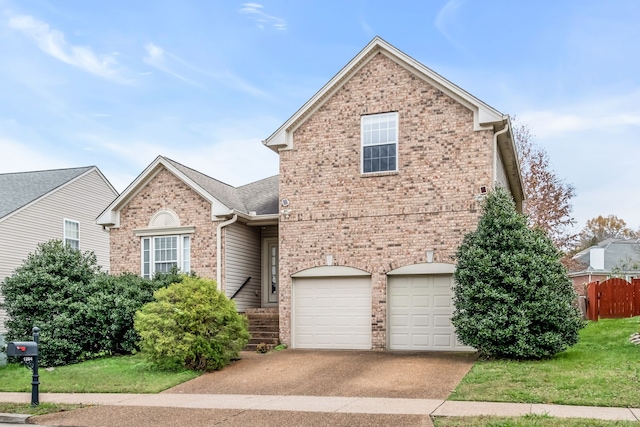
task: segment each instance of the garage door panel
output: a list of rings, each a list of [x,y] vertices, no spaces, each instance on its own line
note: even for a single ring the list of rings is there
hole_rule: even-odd
[[[390,276],[388,286],[390,326],[389,331],[390,337],[389,341],[391,349],[420,350],[472,351],[473,349],[460,344],[455,335],[455,330],[450,320],[454,310],[452,295],[452,275],[421,275],[419,276]]]
[[[412,318],[411,326],[418,327],[427,327],[431,325],[430,316],[428,315],[415,315],[411,316],[411,320]]]
[[[298,278],[293,281],[293,347],[298,348],[353,349],[371,349],[371,277],[336,277],[334,278]]]
[[[416,348],[427,349],[430,345],[430,335],[424,334],[413,334],[411,338],[411,343],[415,350]]]
[[[450,320],[450,316],[446,315],[434,315],[433,317],[434,321],[433,324],[435,327],[439,327],[452,328],[452,326]]]
[[[409,324],[409,316],[407,315],[398,315],[396,314],[391,316],[391,320],[390,324],[395,327],[408,326]]]
[[[434,305],[433,303],[434,308],[452,308],[452,299],[450,296],[438,295],[434,295],[433,299],[434,303]]]
[[[411,299],[411,307],[414,309],[428,309],[431,305],[430,296],[426,296],[419,295],[415,296]]]

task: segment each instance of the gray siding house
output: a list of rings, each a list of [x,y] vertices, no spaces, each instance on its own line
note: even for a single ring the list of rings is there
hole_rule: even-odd
[[[59,239],[83,251],[94,251],[99,265],[108,270],[110,261],[109,244],[109,234],[101,226],[96,224],[95,219],[118,194],[96,166],[75,168],[0,174],[0,238],[4,242],[0,247],[0,288],[6,277],[11,276],[29,254],[34,252],[38,244],[54,239]],[[6,311],[0,308],[0,334],[5,333]],[[0,291],[0,302],[5,301]]]

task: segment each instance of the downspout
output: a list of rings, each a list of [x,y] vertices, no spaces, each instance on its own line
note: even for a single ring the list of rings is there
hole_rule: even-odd
[[[495,133],[493,138],[494,142],[493,171],[493,177],[491,187],[493,188],[497,181],[497,176],[498,154],[498,136],[505,133],[509,130],[509,122],[505,122],[505,127],[501,130]]]
[[[221,252],[222,248],[222,239],[221,234],[222,228],[227,226],[236,222],[238,218],[238,214],[234,214],[233,218],[225,222],[218,224],[216,236],[217,240],[216,256],[217,260],[216,268],[217,278],[217,289],[221,292],[221,287],[222,267],[221,269],[222,256]]]

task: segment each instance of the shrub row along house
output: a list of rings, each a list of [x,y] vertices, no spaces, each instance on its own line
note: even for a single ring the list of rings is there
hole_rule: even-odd
[[[93,251],[100,266],[109,269],[109,234],[95,223],[95,219],[118,194],[96,166],[76,168],[0,174],[0,233],[3,243],[0,247],[0,284],[20,266],[30,253],[34,252],[39,244],[54,239],[59,239],[70,245],[83,251]],[[0,334],[5,333],[6,311],[0,307]],[[4,301],[0,291],[0,303]]]
[[[509,118],[381,39],[376,37],[290,118],[263,142],[265,146],[279,154],[279,175],[236,188],[160,155],[98,218],[97,222],[110,230],[111,273],[135,272],[147,277],[174,267],[216,279],[219,287],[236,300],[239,311],[270,308],[279,312],[280,342],[296,348],[446,350],[469,350],[457,342],[451,323],[453,256],[464,235],[476,228],[482,195],[496,185],[507,188],[521,211],[524,195]]]

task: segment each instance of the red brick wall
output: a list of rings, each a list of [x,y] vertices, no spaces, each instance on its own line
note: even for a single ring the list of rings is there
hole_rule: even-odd
[[[181,226],[195,226],[195,232],[191,236],[191,268],[201,277],[216,278],[216,223],[211,221],[211,205],[166,169],[161,169],[128,203],[122,210],[120,215],[120,227],[110,230],[111,266],[111,272],[115,274],[126,272],[140,274],[141,268],[141,238],[134,235],[134,229],[147,228],[153,215],[161,209],[171,209],[179,216]]]
[[[492,184],[492,131],[473,131],[473,115],[471,111],[409,72],[381,53],[360,70],[318,110],[294,132],[293,149],[280,152],[280,197],[289,199],[291,212],[289,219],[281,217],[280,228],[280,301],[281,341],[290,345],[291,293],[291,274],[304,269],[325,264],[325,255],[332,254],[334,265],[352,266],[372,273],[373,349],[386,348],[386,273],[394,268],[426,261],[425,248],[435,248],[434,261],[449,263],[464,234],[474,229],[480,212],[476,199],[480,186]],[[398,173],[375,176],[361,176],[360,115],[397,111],[399,124]]]

